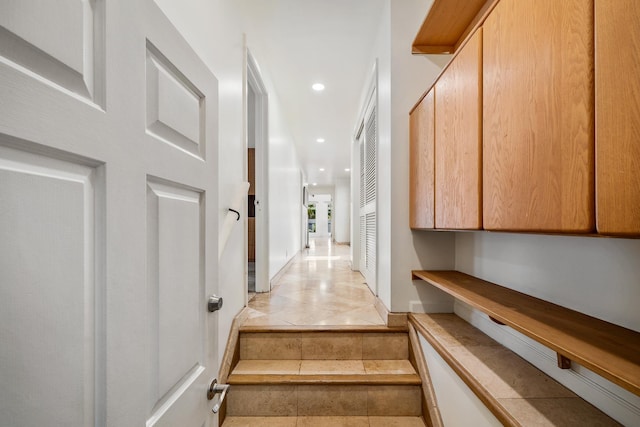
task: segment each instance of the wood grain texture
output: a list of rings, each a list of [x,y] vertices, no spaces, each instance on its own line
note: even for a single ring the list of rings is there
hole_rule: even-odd
[[[436,84],[435,89],[435,207],[435,227],[447,229],[478,229],[482,227],[481,210],[481,102],[482,97],[481,80],[481,50],[482,29],[479,29],[451,62]]]
[[[477,278],[457,271],[413,271],[412,276],[416,279],[421,279],[435,286],[477,309],[491,316],[562,355],[582,365],[635,394],[640,396],[640,333],[604,321],[587,315]]]
[[[596,205],[597,229],[600,234],[640,235],[640,25],[640,2],[633,0],[595,0],[595,62],[596,84]]]
[[[426,95],[415,109],[410,114],[410,225],[411,229],[434,229],[434,219],[435,178],[434,147],[435,130],[434,121],[434,92],[432,88]]]
[[[255,217],[247,217],[248,223],[248,233],[247,237],[248,241],[248,261],[255,261]]]
[[[564,232],[591,232],[595,228],[594,182],[593,0],[545,0],[533,1],[502,0],[483,24],[483,118],[484,228],[490,230]]]
[[[454,47],[456,46],[470,24],[478,13],[489,0],[435,0],[413,42],[413,53],[453,53]]]
[[[247,163],[248,168],[247,171],[248,177],[248,181],[250,185],[248,192],[248,195],[255,195],[255,148],[247,148],[248,154],[247,159],[248,165]]]

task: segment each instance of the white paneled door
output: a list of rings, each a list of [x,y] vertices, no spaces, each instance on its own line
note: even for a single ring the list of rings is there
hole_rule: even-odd
[[[216,343],[217,315],[207,312],[207,298],[217,290],[217,81],[152,0],[1,0],[0,5],[0,426],[211,426],[214,419],[206,392],[218,369]]]
[[[376,258],[377,248],[376,244],[377,226],[376,217],[377,207],[377,134],[376,91],[374,90],[368,103],[360,130],[357,136],[359,146],[360,196],[359,218],[360,230],[360,255],[359,268],[372,292],[377,295]]]

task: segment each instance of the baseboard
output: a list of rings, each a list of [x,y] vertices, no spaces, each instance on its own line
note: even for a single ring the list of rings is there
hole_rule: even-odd
[[[374,306],[380,316],[385,322],[386,325],[388,322],[388,317],[389,311],[385,305],[380,299],[380,298],[376,296]]]
[[[270,289],[273,289],[274,285],[280,280],[291,263],[301,255],[301,251],[298,251],[297,253],[290,258],[270,280]]]
[[[385,321],[385,324],[389,327],[399,327],[406,328],[408,324],[408,320],[407,313],[397,312],[390,312],[384,303],[376,296],[375,304],[374,305],[381,318]]]
[[[488,316],[457,300],[454,305],[454,313],[462,318],[523,358],[617,421],[624,425],[640,425],[640,397],[633,394],[572,361],[572,369],[559,369],[555,352],[507,326],[501,326],[490,320]]]

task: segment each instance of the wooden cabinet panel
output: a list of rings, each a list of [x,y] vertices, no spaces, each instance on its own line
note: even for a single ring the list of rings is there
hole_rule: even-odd
[[[595,26],[596,118],[596,194],[597,228],[599,233],[627,235],[640,234],[640,25],[640,3],[636,0],[595,0]]]
[[[432,88],[410,114],[410,228],[415,229],[434,229],[434,181],[435,177],[434,162],[434,92]]]
[[[248,148],[248,181],[250,185],[248,192],[248,195],[255,195],[255,148]]]
[[[255,261],[255,217],[249,217],[248,220],[248,261]]]
[[[593,0],[501,0],[483,25],[483,180],[484,228],[491,230],[566,232],[591,232],[595,226],[594,180]]]
[[[479,29],[466,44],[441,76],[435,86],[435,224],[436,228],[455,229],[478,229],[482,227],[481,196],[481,70],[481,50],[482,29]]]

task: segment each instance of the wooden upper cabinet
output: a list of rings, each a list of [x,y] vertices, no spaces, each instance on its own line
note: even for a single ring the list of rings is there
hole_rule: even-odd
[[[434,181],[435,177],[434,162],[434,92],[432,88],[410,114],[410,228],[415,229],[434,229]]]
[[[412,53],[423,54],[454,53],[473,28],[498,0],[435,0],[432,4],[412,44]]]
[[[483,181],[484,228],[491,230],[562,232],[592,232],[595,226],[594,186],[594,145],[593,0],[501,0],[483,24]],[[613,46],[610,55],[625,53],[618,44]],[[620,85],[626,84],[621,78]]]
[[[595,26],[596,118],[596,191],[597,231],[604,234],[635,235],[640,234],[640,24],[640,2],[636,0],[595,0]]]
[[[435,84],[435,227],[447,229],[478,229],[482,227],[481,196],[481,79],[482,29],[479,29],[461,49]]]

